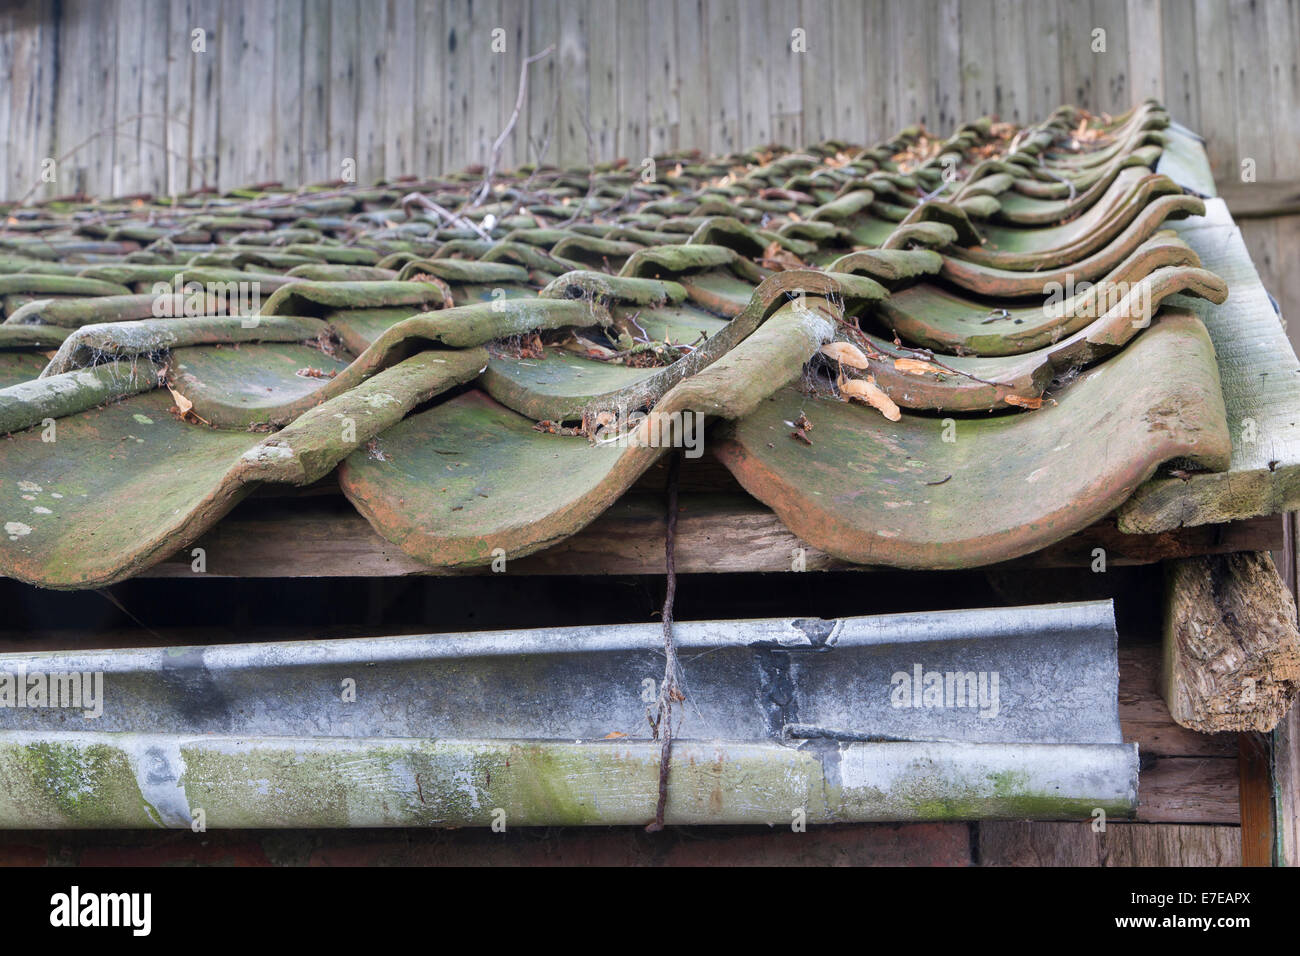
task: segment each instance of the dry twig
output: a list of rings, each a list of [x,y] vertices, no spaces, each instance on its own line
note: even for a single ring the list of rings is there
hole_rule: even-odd
[[[510,119],[494,143],[484,179],[474,199],[468,208],[474,208],[482,204],[490,193],[492,183],[504,144],[517,122],[527,91],[527,83],[529,66],[549,55],[556,47],[552,44],[540,52],[527,57],[522,64],[516,101]]]
[[[478,224],[464,217],[452,212],[419,192],[412,192],[403,197],[400,205],[409,212],[409,205],[416,205],[432,212],[451,225],[472,230],[482,239],[486,241],[491,241],[490,235]]]

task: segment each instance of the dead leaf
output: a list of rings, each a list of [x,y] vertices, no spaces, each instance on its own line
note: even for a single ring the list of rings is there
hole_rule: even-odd
[[[442,298],[442,308],[454,308],[454,303],[450,287],[445,281],[438,277],[422,272],[414,275],[408,280],[432,285],[438,288]]]
[[[807,268],[807,264],[796,255],[788,250],[784,249],[778,241],[773,241],[766,247],[760,262],[763,266],[779,271]]]
[[[868,360],[865,354],[856,346],[851,343],[839,341],[835,341],[821,346],[820,352],[840,364],[849,367],[862,370],[869,368]]]
[[[182,418],[192,410],[192,401],[187,398],[173,388],[168,386],[170,392],[176,404],[178,411]]]
[[[895,422],[901,420],[901,412],[898,406],[885,392],[872,382],[861,379],[855,379],[844,382],[840,389],[842,394],[878,409],[887,420]]]
[[[168,385],[169,391],[176,405],[176,411],[179,418],[184,422],[210,424],[192,411],[194,403],[169,385]]]
[[[807,432],[812,430],[814,426],[807,417],[805,413],[801,412],[797,420],[793,422],[787,420],[785,424],[794,430],[789,434],[794,438],[810,446],[813,444]]]
[[[628,735],[622,732],[615,731],[605,735],[604,739],[613,739],[626,738]]]
[[[1004,401],[1009,405],[1021,407],[1028,409],[1036,409],[1041,408],[1044,400],[1040,397],[1029,397],[1012,394],[1010,394],[1005,397]]]
[[[563,348],[589,358],[602,359],[612,359],[618,354],[613,350],[598,344],[576,333],[572,337],[561,344]]]
[[[931,373],[936,371],[935,366],[928,362],[921,360],[909,358],[897,358],[894,362],[894,366],[896,370],[909,374],[921,375]]]
[[[533,426],[533,430],[545,433],[569,437],[577,436],[583,434],[582,429],[563,426],[561,423],[550,420],[537,421]]]

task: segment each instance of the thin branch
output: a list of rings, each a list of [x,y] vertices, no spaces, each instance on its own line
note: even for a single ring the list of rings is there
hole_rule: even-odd
[[[516,124],[522,108],[527,92],[528,71],[531,64],[548,56],[556,47],[552,44],[540,52],[527,57],[522,64],[516,101],[508,123],[494,142],[485,177],[479,191],[468,208],[474,208],[482,204],[490,193],[493,180],[505,142]]]
[[[115,136],[118,134],[118,127],[145,119],[162,119],[166,122],[180,122],[179,120],[160,113],[144,112],[131,115],[93,132],[81,142],[54,158],[56,168],[66,160],[98,138],[111,133]],[[24,206],[33,194],[46,184],[43,179],[38,179],[14,205],[14,209]],[[147,145],[157,146],[179,158],[181,154],[168,150],[165,146],[145,140]],[[193,160],[187,160],[192,172],[194,165]]]
[[[846,320],[838,317],[818,304],[814,308],[848,330],[855,342],[865,350],[868,357],[878,361],[895,360],[911,356],[934,366],[939,370],[986,385],[997,387],[1014,388],[1014,383],[998,382],[983,379],[969,372],[952,367],[938,359],[933,350],[903,345],[895,332],[893,347],[906,354],[897,355],[873,344],[862,330]]]
[[[399,205],[408,210],[410,205],[417,205],[436,214],[451,225],[472,230],[482,239],[486,241],[491,241],[489,234],[478,224],[454,213],[420,193],[412,192],[403,197]]]
[[[1014,384],[987,380],[965,371],[954,368],[940,361],[931,350],[903,345],[897,341],[894,347],[929,364],[936,366],[939,370],[963,377],[981,384],[997,387],[1014,388]],[[904,356],[885,355],[896,360]]]

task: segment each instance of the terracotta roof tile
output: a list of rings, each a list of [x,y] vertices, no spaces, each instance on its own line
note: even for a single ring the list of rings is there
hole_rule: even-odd
[[[93,203],[70,198],[12,211],[0,238],[0,430],[1,571],[42,586],[87,588],[123,579],[189,544],[259,483],[309,484],[336,469],[343,493],[381,534],[427,565],[464,566],[546,549],[594,520],[664,454],[657,429],[681,443],[686,414],[704,415],[723,462],[803,540],[843,560],[916,567],[960,567],[1005,560],[1057,541],[1123,504],[1166,461],[1222,472],[1232,451],[1214,347],[1185,295],[1222,303],[1229,288],[1165,222],[1206,212],[1205,202],[1151,167],[1178,140],[1177,171],[1191,166],[1163,108],[1149,101],[1109,126],[1067,107],[1028,130],[979,120],[939,143],[914,126],[872,149],[836,142],[713,158],[684,154],[657,157],[658,182],[627,168],[529,169],[498,176],[479,207],[480,172],[364,187],[347,184]]]

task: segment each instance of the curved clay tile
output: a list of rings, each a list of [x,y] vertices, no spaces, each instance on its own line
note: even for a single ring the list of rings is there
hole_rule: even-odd
[[[923,283],[895,293],[878,307],[882,323],[910,342],[948,354],[990,356],[1019,355],[1056,344],[1099,321],[1128,318],[1147,320],[1164,297],[1182,292],[1221,303],[1227,294],[1226,285],[1216,275],[1195,267],[1159,267],[1146,275],[1126,274],[1113,281],[1108,278],[1066,299],[1032,306],[1009,308],[994,306],[952,293],[940,286]]]
[[[172,349],[167,366],[166,385],[191,403],[193,415],[218,428],[248,428],[255,425],[292,420],[300,411],[322,401],[318,394],[324,385],[348,367],[352,356],[331,354],[315,343],[243,344],[237,349],[206,346],[191,346]]]
[[[91,368],[74,370],[42,378],[35,377],[0,388],[0,434],[8,434],[44,424],[47,419],[58,419],[111,401],[157,388],[162,368],[146,357],[127,363],[107,363]]]
[[[531,417],[558,421],[575,420],[617,407],[632,409],[654,405],[672,388],[721,358],[747,339],[778,307],[801,296],[833,296],[848,308],[859,309],[888,295],[884,288],[867,277],[801,270],[774,273],[755,287],[746,285],[744,304],[726,313],[730,320],[723,322],[702,311],[696,303],[683,301],[685,291],[681,285],[654,279],[603,276],[591,273],[577,273],[564,277],[542,292],[555,296],[571,295],[573,289],[607,302],[610,322],[617,328],[645,336],[670,337],[678,343],[703,331],[707,337],[671,364],[648,370],[648,374],[600,373],[598,382],[618,387],[587,395],[588,383],[598,379],[580,374],[589,369],[579,360],[564,366],[546,365],[546,376],[497,356],[486,371],[485,385],[495,398]],[[688,247],[705,254],[693,260],[697,265],[727,250],[705,247]]]
[[[127,321],[154,318],[162,304],[174,315],[221,314],[230,303],[230,298],[205,294],[172,294],[170,302],[160,302],[160,298],[152,294],[111,295],[86,298],[73,298],[60,300],[46,299],[30,302],[9,316],[4,324],[43,324],[74,328],[90,324]]]
[[[1048,148],[1043,155],[1044,162],[1056,169],[1078,171],[1104,164],[1125,151],[1144,145],[1162,145],[1165,137],[1159,132],[1169,126],[1169,115],[1161,113],[1147,117],[1133,132],[1132,136],[1125,137],[1123,133],[1113,141],[1097,149],[1080,152]]]
[[[0,276],[0,296],[23,294],[45,297],[102,296],[130,294],[132,290],[119,283],[76,276],[14,273]]]
[[[288,271],[287,276],[312,281],[339,282],[375,281],[395,280],[399,277],[396,271],[377,267],[372,265],[355,265],[326,263],[298,266]]]
[[[1038,398],[1056,373],[1078,370],[1124,346],[1149,325],[1160,303],[1169,295],[1182,294],[1205,298],[1218,304],[1226,300],[1227,286],[1219,277],[1202,269],[1159,269],[1113,303],[1106,312],[1069,335],[1034,351],[980,358],[954,356],[932,357],[926,354],[919,363],[912,353],[903,352],[874,336],[864,336],[875,351],[868,364],[879,385],[900,407],[957,412],[1002,408]]]
[[[776,241],[781,247],[799,254],[808,254],[815,250],[815,245],[787,238],[770,232],[766,233],[736,219],[727,217],[705,217],[690,235],[687,245],[711,245],[729,248],[741,255],[751,259],[761,257],[771,242]]]
[[[1154,169],[1163,152],[1163,147],[1157,143],[1140,146],[1108,163],[1079,172],[1055,170],[1044,163],[1025,168],[1025,174],[1016,180],[1012,188],[1015,194],[1038,199],[1069,199],[1073,194],[1077,196],[1107,176],[1116,164],[1120,167],[1144,167]]]
[[[1162,175],[1149,175],[1135,185],[1124,198],[1113,203],[1102,200],[1072,222],[1056,226],[1029,228],[985,226],[987,245],[979,247],[953,247],[949,250],[952,256],[975,263],[999,268],[1035,271],[1069,264],[1094,254],[1139,221],[1152,232],[1167,218],[1182,216],[1195,207],[1183,202],[1161,202],[1188,199],[1173,181]],[[1113,193],[1120,184],[1120,176],[1112,186]]]
[[[939,253],[929,249],[881,249],[850,253],[834,260],[828,266],[828,271],[849,274],[863,275],[890,286],[929,275],[936,275],[942,267],[943,259]]]
[[[127,578],[197,538],[262,480],[307,484],[327,473],[337,462],[437,394],[475,377],[487,358],[481,348],[419,355],[384,371],[271,436],[191,425],[171,413],[172,397],[158,389],[58,419],[58,441],[43,441],[40,426],[14,434],[0,451],[0,467],[15,481],[0,503],[8,539],[0,550],[0,573],[51,589],[97,587]],[[346,435],[338,425],[340,415],[355,422],[354,434]]]
[[[662,394],[664,387],[654,388],[654,381],[675,382],[715,358],[754,329],[772,300],[812,275],[795,270],[767,280],[756,289],[747,281],[737,285],[734,316],[729,322],[691,302],[646,302],[643,297],[613,297],[609,305],[613,326],[627,336],[627,343],[676,342],[688,355],[663,368],[635,368],[586,358],[561,349],[546,348],[541,355],[521,359],[495,353],[484,376],[483,386],[493,398],[512,409],[537,420],[578,421],[590,409],[638,405]],[[671,265],[676,270],[713,264],[730,265],[734,260],[717,246],[674,247],[685,255],[658,260],[643,259],[638,265],[639,271],[659,273]],[[885,291],[873,282],[821,275],[806,291],[834,287],[842,297],[855,304],[882,298]],[[688,293],[692,276],[680,276]]]
[[[1159,150],[1154,150],[1155,156],[1126,154],[1101,167],[1094,181],[1088,184],[1076,184],[1074,194],[1061,199],[1035,198],[1015,192],[999,197],[999,208],[994,217],[995,221],[1025,226],[1042,226],[1065,221],[1082,213],[1100,201],[1126,168],[1147,169],[1159,157]]]
[[[1187,457],[1213,470],[1227,469],[1231,448],[1213,348],[1204,327],[1192,313],[1168,312],[1125,350],[1070,384],[1039,410],[1019,414],[945,421],[911,414],[891,424],[870,408],[805,395],[788,387],[728,430],[714,450],[750,493],[774,509],[789,529],[810,545],[852,562],[916,568],[968,567],[1011,559],[1045,546],[1091,524],[1119,505],[1166,460]],[[804,414],[811,423],[811,446],[791,439],[787,423]]]
[[[383,434],[375,454],[363,452],[350,456],[339,469],[340,487],[378,532],[417,560],[435,566],[490,564],[498,547],[510,558],[531,554],[573,534],[601,514],[668,449],[664,428],[687,412],[728,418],[750,413],[780,383],[799,375],[806,360],[833,333],[830,319],[791,303],[782,306],[751,336],[712,365],[668,391],[626,441],[588,442],[585,437],[550,434],[534,427],[534,422],[497,404],[481,392],[471,391],[408,419]],[[815,303],[829,309],[826,299]]]
[[[128,359],[156,354],[165,350],[187,346],[266,342],[293,343],[317,338],[328,330],[326,324],[318,319],[284,316],[241,317],[202,316],[170,319],[150,319],[86,325],[65,335],[40,377],[48,377],[107,360]]]
[[[273,293],[260,310],[260,315],[290,315],[318,317],[331,309],[381,307],[401,305],[421,306],[427,304],[442,304],[445,294],[445,287],[425,282],[401,281],[382,281],[339,283],[303,281],[286,286]]]
[[[566,238],[556,243],[550,250],[552,256],[563,263],[571,270],[594,269],[612,272],[618,272],[632,255],[644,248],[642,244],[634,242],[611,240],[588,235],[577,234]]]
[[[1158,230],[1165,219],[1204,214],[1204,201],[1189,195],[1162,197],[1150,205],[1140,217],[1104,248],[1085,258],[1059,267],[1034,271],[1003,269],[944,255],[940,274],[947,281],[960,288],[979,295],[997,298],[1011,298],[1042,295],[1045,289],[1095,281],[1115,270],[1131,269],[1147,271],[1165,265],[1201,265],[1194,253],[1169,230]]]
[[[1157,187],[1167,193],[1178,193],[1182,190],[1165,178],[1160,178],[1144,168],[1127,167],[1120,169],[1085,213],[1067,222],[1062,219],[1049,219],[1046,224],[1033,224],[1035,228],[989,223],[984,228],[986,241],[996,247],[1012,249],[1023,247],[1049,248],[1077,235],[1082,235],[1103,225],[1137,198],[1146,203],[1151,197],[1141,191],[1144,184],[1151,195],[1161,194],[1152,188]],[[1052,201],[1024,199],[1033,206],[1042,206]]]
[[[670,277],[680,284],[692,302],[718,315],[730,317],[738,314],[749,305],[755,287],[763,280],[765,272],[729,247],[688,243],[647,248],[638,252],[629,259],[619,275],[627,277],[646,276]]]

